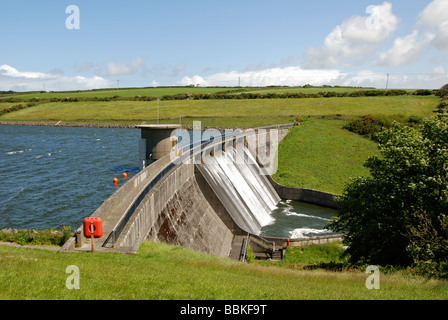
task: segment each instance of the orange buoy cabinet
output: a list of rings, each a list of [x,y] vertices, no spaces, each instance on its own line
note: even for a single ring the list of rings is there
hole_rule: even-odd
[[[88,217],[83,220],[83,226],[84,236],[88,238],[92,236],[91,228],[92,222],[93,224],[93,234],[94,238],[99,238],[101,237],[103,233],[102,228],[102,220],[99,218],[92,217]]]

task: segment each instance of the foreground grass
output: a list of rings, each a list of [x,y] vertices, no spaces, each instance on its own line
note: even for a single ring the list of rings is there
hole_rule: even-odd
[[[125,299],[178,299],[182,300],[215,299],[255,300],[270,299],[274,300],[333,299],[448,299],[448,286],[445,281],[425,279],[398,273],[381,276],[381,290],[368,290],[365,286],[365,281],[368,275],[359,271],[334,272],[319,270],[299,270],[274,266],[241,263],[169,245],[144,242],[136,255],[127,255],[111,253],[62,253],[40,250],[0,246],[0,299]],[[66,272],[66,268],[73,265],[78,266],[80,274],[80,290],[67,290],[66,281],[71,274]]]

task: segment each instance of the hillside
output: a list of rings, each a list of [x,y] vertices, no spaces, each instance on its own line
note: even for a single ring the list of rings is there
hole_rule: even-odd
[[[146,300],[293,300],[412,299],[447,299],[448,286],[445,281],[427,280],[401,272],[381,273],[381,290],[370,290],[364,285],[368,275],[361,269],[335,272],[317,268],[318,264],[294,262],[279,266],[274,263],[261,265],[257,263],[242,263],[169,245],[144,242],[136,255],[127,255],[115,253],[60,253],[53,251],[0,246],[0,299],[87,300],[93,299]],[[67,289],[66,284],[71,279],[72,271],[65,272],[68,266],[76,266],[79,270],[79,289]],[[329,258],[323,257],[320,251],[321,262],[329,262]]]

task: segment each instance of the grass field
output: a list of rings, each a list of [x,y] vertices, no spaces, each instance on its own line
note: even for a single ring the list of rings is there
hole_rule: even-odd
[[[60,253],[51,251],[0,246],[0,299],[45,299],[60,300],[121,299],[126,300],[147,299],[190,300],[286,300],[397,299],[448,299],[448,286],[445,281],[435,280],[428,280],[401,272],[380,275],[380,290],[369,290],[364,286],[368,275],[362,271],[350,271],[334,272],[321,269],[305,270],[308,263],[294,262],[285,262],[283,266],[253,263],[246,264],[168,245],[143,242],[137,255],[127,255],[111,253]],[[67,266],[77,266],[79,270],[79,289],[68,290],[65,283],[72,272],[66,273]]]
[[[278,88],[274,87],[272,88],[266,87],[250,89],[244,92],[253,93],[265,94],[270,93],[298,93],[315,94],[324,92],[349,93],[358,91],[373,90],[377,90],[372,88],[354,87],[310,87],[306,88],[300,87],[280,87]],[[408,89],[407,92],[411,93],[416,91],[412,89]]]
[[[160,97],[167,95],[173,95],[189,93],[192,94],[206,94],[222,92],[228,92],[236,94],[243,92],[266,94],[267,93],[283,93],[288,92],[295,93],[299,92],[302,93],[313,94],[321,92],[349,92],[367,90],[371,90],[371,88],[343,87],[334,88],[328,87],[313,87],[309,88],[297,87],[149,87],[147,88],[115,88],[96,90],[68,91],[62,92],[43,92],[0,94],[0,99],[5,98],[14,97],[23,99],[44,98],[63,98],[68,97],[89,98],[94,97],[101,98],[118,96],[123,97],[148,96]],[[407,90],[411,92],[414,90]]]
[[[0,98],[13,97],[22,99],[45,98],[64,98],[68,97],[73,98],[77,97],[80,98],[90,98],[94,97],[101,98],[118,96],[125,97],[148,96],[161,97],[165,95],[174,95],[188,93],[194,94],[197,93],[213,93],[227,91],[227,88],[213,87],[159,87],[161,88],[156,87],[152,88],[128,88],[118,89],[114,88],[101,90],[73,91],[63,92],[46,92],[24,93],[16,94],[0,95]]]
[[[146,102],[140,101],[118,101],[100,102],[86,101],[82,102],[50,103],[40,104],[36,106],[0,116],[0,121],[50,121],[113,123],[131,123],[138,124],[144,121],[148,123],[156,123],[158,113],[160,123],[177,123],[182,122],[183,125],[191,125],[195,119],[202,122],[204,126],[236,127],[254,127],[285,123],[291,123],[297,117],[339,115],[345,117],[361,116],[367,114],[401,118],[405,118],[413,115],[427,116],[433,113],[438,102],[438,98],[434,96],[393,96],[389,97],[362,97],[289,99],[225,100],[193,100],[155,101]]]
[[[330,120],[313,118],[294,128],[282,142],[279,147],[279,158],[278,171],[273,177],[278,183],[289,186],[315,189],[336,194],[341,194],[345,183],[352,177],[369,175],[368,170],[362,166],[367,157],[377,155],[377,145],[372,141],[343,129],[344,120]]]

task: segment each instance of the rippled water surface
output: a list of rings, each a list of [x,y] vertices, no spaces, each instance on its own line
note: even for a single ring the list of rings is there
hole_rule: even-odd
[[[60,228],[65,225],[71,225],[72,229],[80,226],[84,217],[90,216],[96,208],[116,190],[112,182],[113,177],[119,178],[119,185],[123,183],[122,173],[127,171],[129,180],[138,170],[138,142],[141,131],[133,129],[79,128],[24,126],[0,126],[0,227],[31,229]]]

